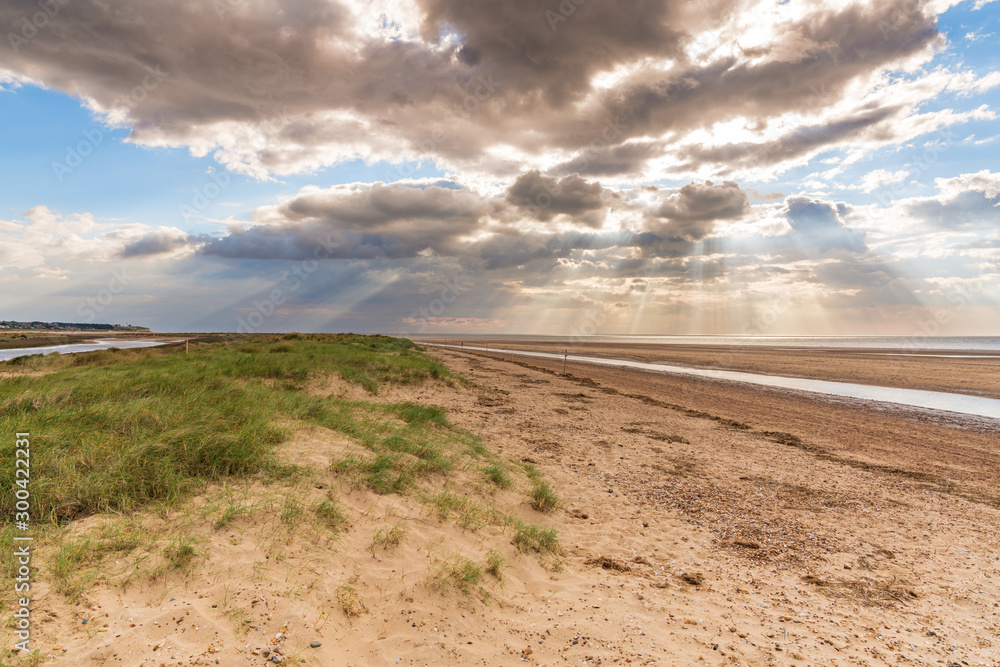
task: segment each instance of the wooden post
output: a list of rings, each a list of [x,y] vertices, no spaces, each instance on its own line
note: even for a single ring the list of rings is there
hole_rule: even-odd
[[[568,356],[568,351],[564,351],[564,356],[563,375],[567,374],[566,373],[566,363]]]
[[[185,353],[187,354],[189,351],[189,341],[187,338],[185,341]]]

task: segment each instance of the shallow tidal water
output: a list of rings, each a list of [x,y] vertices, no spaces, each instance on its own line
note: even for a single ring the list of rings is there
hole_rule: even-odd
[[[575,355],[569,355],[570,363],[584,363],[688,375],[857,399],[952,412],[961,414],[1000,419],[1000,400],[954,393],[885,387],[852,383],[770,375],[737,371],[696,368],[659,363]],[[504,348],[503,354],[560,360],[565,356],[557,353],[511,350]],[[464,350],[489,351],[488,348],[465,345]],[[426,345],[455,348],[460,346],[448,344],[420,343]]]

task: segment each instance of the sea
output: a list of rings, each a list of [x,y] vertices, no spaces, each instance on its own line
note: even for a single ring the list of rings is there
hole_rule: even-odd
[[[739,336],[717,335],[605,335],[598,334],[583,336],[491,334],[461,334],[426,333],[422,334],[395,334],[415,340],[458,341],[474,342],[491,341],[509,343],[526,342],[626,344],[753,346],[780,348],[803,348],[836,349],[852,348],[898,350],[909,352],[928,351],[951,351],[1000,352],[1000,336],[924,336],[920,335],[898,336]]]

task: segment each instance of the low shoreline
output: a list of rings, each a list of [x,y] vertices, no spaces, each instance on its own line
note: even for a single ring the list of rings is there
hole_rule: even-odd
[[[152,332],[114,331],[54,331],[50,333],[32,330],[18,330],[11,329],[0,331],[0,350],[65,345],[85,343],[104,338],[123,338],[128,339],[137,338],[164,337],[165,335]]]
[[[565,377],[584,386],[610,384],[616,391],[647,401],[663,401],[689,411],[709,413],[734,423],[751,423],[768,432],[790,432],[799,437],[812,437],[826,451],[860,455],[867,460],[897,468],[939,473],[946,470],[949,481],[974,481],[985,490],[992,489],[1000,473],[1000,442],[995,421],[960,415],[816,394],[677,374],[638,371],[621,367],[570,363]],[[562,376],[562,361],[542,358],[511,359],[500,354],[429,348],[431,354],[445,359],[466,356],[492,359],[504,365],[540,370]],[[950,451],[951,459],[942,458],[938,451]],[[844,437],[845,431],[853,434],[849,440]]]
[[[716,346],[673,344],[627,344],[543,342],[511,339],[465,341],[471,345],[544,352],[568,353],[571,364],[573,355],[590,356],[711,369],[739,371],[759,374],[854,383],[875,386],[956,393],[1000,399],[1000,359],[995,352],[947,350],[939,352],[943,356],[892,356],[912,352],[907,350],[860,348],[778,348],[758,346]],[[461,344],[454,338],[428,336],[413,338],[418,342]]]

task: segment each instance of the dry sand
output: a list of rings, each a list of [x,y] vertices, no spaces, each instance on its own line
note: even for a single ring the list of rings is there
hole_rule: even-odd
[[[107,562],[108,579],[87,588],[79,605],[70,605],[39,576],[40,597],[34,606],[41,650],[66,665],[263,665],[277,654],[286,664],[363,665],[653,664],[658,665],[999,665],[1000,655],[1000,494],[997,489],[1000,436],[982,425],[968,430],[917,412],[877,412],[863,406],[730,383],[579,365],[562,377],[557,362],[504,360],[492,355],[436,349],[430,352],[480,386],[474,390],[434,385],[396,390],[383,400],[412,400],[446,406],[453,422],[474,431],[505,458],[534,461],[562,498],[563,507],[545,516],[521,504],[523,518],[557,527],[564,554],[554,559],[518,552],[498,526],[462,527],[415,500],[360,491],[324,470],[330,460],[356,445],[322,429],[299,433],[285,450],[290,461],[315,464],[319,475],[297,491],[303,499],[331,492],[350,512],[350,527],[336,537],[303,522],[280,523],[283,502],[272,485],[213,489],[169,514],[144,519],[150,535],[186,531],[199,537],[198,555],[187,570],[122,580],[124,563]],[[502,552],[507,564],[501,583],[488,576],[481,589],[466,596],[438,575],[459,554],[481,562],[491,547]],[[244,495],[256,510],[218,530],[213,529],[214,509]],[[374,537],[398,524],[405,531],[398,546],[372,547]],[[103,518],[94,516],[69,529],[74,535],[97,529]],[[980,377],[968,386],[986,392],[991,380]],[[495,502],[522,502],[505,491]]]

